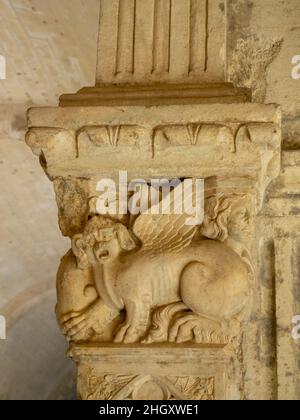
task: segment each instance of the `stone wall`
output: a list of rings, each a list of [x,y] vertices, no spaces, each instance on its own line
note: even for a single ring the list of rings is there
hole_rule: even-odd
[[[262,215],[259,229],[263,231],[268,226],[261,244],[262,256],[260,264],[260,268],[267,299],[273,299],[273,304],[277,319],[282,319],[276,326],[266,324],[258,339],[275,340],[277,344],[278,372],[280,378],[277,397],[281,399],[298,399],[300,394],[300,373],[299,369],[300,351],[300,342],[291,338],[292,318],[300,313],[300,305],[299,292],[300,288],[299,261],[300,220],[299,216],[300,166],[299,154],[300,136],[300,81],[292,78],[292,58],[300,53],[300,5],[297,0],[277,1],[270,0],[260,1],[249,1],[229,0],[229,78],[237,85],[253,89],[254,100],[269,103],[278,103],[282,106],[283,116],[282,126],[283,134],[282,172],[280,176],[270,187],[267,196],[267,203]],[[265,353],[257,356],[267,364],[272,364],[272,356],[266,347]],[[272,296],[270,292],[275,284],[276,294]]]

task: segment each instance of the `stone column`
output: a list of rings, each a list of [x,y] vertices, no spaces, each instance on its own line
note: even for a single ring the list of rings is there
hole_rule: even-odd
[[[100,25],[98,50],[97,85],[119,83],[138,84],[163,83],[174,83],[225,82],[226,74],[226,13],[224,1],[192,0],[102,0],[100,10]]]
[[[226,79],[227,4],[223,0],[100,0],[100,14],[96,88],[83,88],[75,95],[62,95],[60,106],[119,104],[152,104],[226,102],[242,102],[250,99],[251,93],[246,89],[235,89]]]
[[[62,331],[70,343],[69,353],[78,366],[78,397],[82,399],[247,399],[274,398],[276,391],[276,367],[268,362],[276,353],[276,342],[264,343],[264,325],[275,320],[272,301],[264,296],[259,270],[261,235],[258,230],[258,216],[263,206],[266,188],[280,171],[281,119],[280,109],[275,105],[262,105],[249,102],[249,92],[235,88],[226,82],[226,2],[212,0],[102,0],[101,5],[96,88],[85,88],[74,95],[63,95],[59,107],[31,109],[28,115],[27,143],[39,158],[47,175],[53,182],[58,203],[60,228],[71,240],[72,248],[62,260],[57,277],[57,318]],[[99,181],[105,179],[118,180],[121,171],[126,173],[128,183],[135,177],[149,182],[154,179],[205,179],[205,215],[202,225],[188,226],[184,214],[123,214],[118,204],[116,214],[99,215]],[[120,204],[127,196],[124,179],[113,203]]]

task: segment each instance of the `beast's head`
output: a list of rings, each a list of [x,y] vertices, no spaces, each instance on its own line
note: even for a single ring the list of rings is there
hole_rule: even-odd
[[[116,261],[122,253],[134,250],[137,246],[133,236],[126,227],[122,224],[102,216],[94,216],[88,221],[82,234],[75,235],[72,241],[72,250],[77,259],[78,267],[82,269],[86,268],[92,265],[101,264],[107,264]]]
[[[201,227],[201,231],[202,235],[210,239],[217,240],[224,242],[228,237],[228,223],[229,219],[232,209],[232,203],[233,201],[222,194],[218,194],[218,195],[211,197],[206,200],[205,209],[204,222]]]

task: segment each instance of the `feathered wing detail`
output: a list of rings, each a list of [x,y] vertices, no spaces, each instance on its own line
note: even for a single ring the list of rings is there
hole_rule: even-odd
[[[176,188],[184,188],[182,184],[179,184],[170,194],[170,204],[171,214],[153,214],[151,207],[148,212],[142,213],[136,220],[133,226],[133,233],[142,242],[142,251],[149,252],[154,254],[166,252],[179,252],[190,245],[199,227],[198,225],[188,225],[187,220],[193,216],[184,213],[182,214],[174,214],[178,211],[178,207],[183,204],[176,201]],[[194,189],[189,192],[190,197],[184,197],[191,199],[194,204],[195,200],[193,201]]]
[[[152,251],[154,253],[177,251],[179,251],[190,245],[191,242],[197,230],[197,226],[190,226],[186,225],[186,215],[155,215],[141,214],[134,224],[133,231],[134,235],[142,242],[142,250],[146,252]]]

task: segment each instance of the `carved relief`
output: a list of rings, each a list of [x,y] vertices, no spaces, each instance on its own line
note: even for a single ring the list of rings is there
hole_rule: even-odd
[[[225,150],[231,150],[233,146],[231,131],[228,127],[216,124],[191,123],[183,126],[177,126],[179,125],[158,127],[154,131],[154,151],[158,152],[171,147],[190,146],[196,146],[204,148],[213,148],[217,146],[226,148]]]
[[[87,157],[92,158],[96,155],[110,154],[111,160],[117,162],[116,149],[125,153],[140,151],[146,155],[141,155],[141,159],[148,158],[147,154],[151,152],[154,159],[157,154],[165,153],[166,165],[171,164],[169,151],[182,153],[182,147],[186,147],[188,157],[194,157],[195,150],[192,150],[192,146],[197,146],[197,152],[206,153],[216,153],[220,156],[225,153],[236,153],[246,153],[251,151],[254,155],[261,154],[260,158],[267,166],[267,170],[272,171],[267,177],[274,178],[274,172],[278,170],[278,157],[274,153],[274,137],[280,138],[280,132],[278,127],[271,123],[214,123],[201,121],[197,122],[189,122],[183,125],[176,124],[162,125],[147,127],[131,124],[84,126],[75,133],[70,130],[66,130],[51,128],[33,128],[29,130],[26,139],[27,143],[32,149],[35,154],[39,156],[46,167],[80,157]],[[273,157],[277,158],[273,169],[269,164]],[[280,148],[279,140],[275,147]]]
[[[121,148],[134,149],[144,148],[146,147],[150,148],[147,132],[143,127],[132,125],[108,125],[104,126],[91,126],[82,128],[77,134],[77,157],[89,155],[98,151],[104,154],[107,147],[109,152],[115,147]]]
[[[226,1],[203,0],[101,0],[97,79],[97,87],[84,89],[77,94],[63,97],[59,108],[33,109],[28,114],[29,128],[27,143],[38,156],[48,176],[54,182],[62,233],[71,238],[72,248],[62,259],[57,276],[57,319],[63,333],[71,344],[69,352],[79,367],[78,390],[81,399],[180,399],[212,400],[218,398],[250,398],[264,388],[256,383],[261,371],[267,389],[273,386],[269,376],[263,354],[264,328],[273,318],[273,296],[260,288],[257,266],[257,216],[261,209],[266,188],[280,171],[281,115],[278,106],[245,103],[250,93],[225,83],[226,53]],[[97,182],[105,178],[115,179],[119,171],[128,171],[128,180],[139,177],[145,178],[214,179],[214,186],[206,192],[204,221],[200,226],[186,225],[186,215],[154,215],[142,211],[137,215],[102,216],[97,214]]]
[[[119,392],[129,383],[133,380],[134,376],[118,375],[107,375],[99,377],[94,372],[92,368],[87,368],[83,375],[79,375],[78,385],[80,398],[84,400],[113,400],[115,395]]]
[[[171,147],[173,148],[181,146],[196,146],[201,147],[202,152],[207,151],[210,149],[221,148],[228,152],[237,153],[237,151],[248,150],[253,143],[252,150],[254,151],[256,145],[269,145],[272,151],[272,140],[277,128],[272,124],[253,123],[249,124],[239,123],[219,124],[217,123],[211,124],[203,122],[197,123],[189,123],[185,125],[173,125],[156,127],[154,130],[153,140],[154,144],[154,152],[159,152]]]
[[[159,215],[141,214],[134,222],[132,227],[128,227],[118,222],[102,216],[93,216],[87,223],[82,233],[74,236],[72,242],[72,252],[67,255],[63,261],[58,275],[58,299],[57,314],[62,330],[70,341],[84,341],[94,333],[99,333],[110,323],[118,318],[121,312],[125,312],[125,321],[117,326],[112,333],[115,343],[186,342],[190,341],[202,344],[225,345],[231,343],[230,322],[239,316],[246,304],[249,294],[249,273],[246,265],[238,254],[225,243],[228,238],[228,222],[234,200],[221,196],[208,199],[206,217],[203,226],[186,226],[184,215]]]
[[[186,377],[182,376],[180,377],[170,376],[168,378],[184,395],[185,399],[190,400],[215,400],[215,379],[213,378]]]
[[[215,377],[181,376],[167,376],[167,377],[152,375],[134,375],[130,376],[122,375],[111,375],[97,376],[92,369],[87,369],[84,374],[79,376],[79,394],[81,399],[88,400],[215,400]]]

